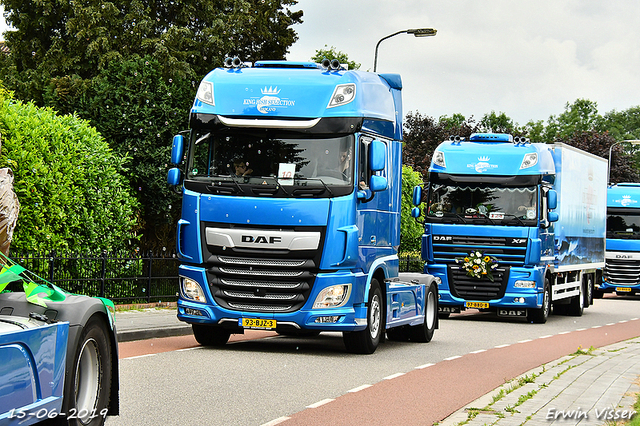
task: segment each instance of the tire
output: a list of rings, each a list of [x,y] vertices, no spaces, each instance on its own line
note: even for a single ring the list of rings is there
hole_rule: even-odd
[[[438,306],[437,299],[438,293],[437,288],[432,282],[428,288],[425,296],[424,323],[410,328],[410,341],[426,343],[431,341],[438,321]]]
[[[202,346],[224,346],[228,342],[231,332],[218,326],[212,326],[196,324],[192,324],[193,333],[196,340]]]
[[[347,351],[351,353],[366,354],[372,354],[376,349],[383,337],[384,329],[384,304],[380,287],[377,279],[373,278],[369,292],[367,315],[367,325],[365,329],[360,331],[348,332],[343,332],[343,340]]]
[[[587,308],[593,304],[594,294],[594,280],[593,275],[589,274],[585,276],[583,281],[585,296],[584,303],[584,307]]]
[[[527,320],[532,323],[539,324],[543,324],[547,321],[549,314],[551,310],[551,297],[549,280],[545,278],[543,293],[542,307],[538,309],[529,309],[527,315]]]
[[[567,314],[573,316],[582,316],[585,304],[584,280],[580,286],[578,295],[571,298],[568,306],[567,304]]]
[[[67,380],[65,384],[63,411],[66,415],[58,418],[59,424],[73,426],[103,426],[109,404],[112,375],[112,352],[109,327],[100,317],[93,316],[87,323],[83,329],[75,353],[75,357],[71,371],[67,373]]]

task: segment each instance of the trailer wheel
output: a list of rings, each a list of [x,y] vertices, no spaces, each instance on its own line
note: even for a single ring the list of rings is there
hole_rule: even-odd
[[[192,324],[193,333],[196,340],[201,346],[222,346],[228,342],[231,332],[220,327],[196,324]]]
[[[433,336],[437,323],[438,318],[437,297],[437,288],[433,283],[430,284],[425,298],[424,323],[410,328],[410,337],[413,342],[430,342]]]
[[[93,316],[88,322],[83,329],[75,354],[73,366],[67,377],[69,380],[65,382],[65,387],[63,409],[67,416],[60,416],[56,418],[62,424],[72,426],[94,426],[103,425],[109,403],[109,391],[112,379],[111,374],[112,369],[111,348],[108,325],[101,318]]]
[[[383,316],[384,308],[381,290],[377,279],[373,278],[371,282],[371,286],[368,299],[367,322],[366,328],[362,331],[348,332],[343,332],[343,340],[347,351],[351,353],[370,354],[374,352],[380,342],[384,328]]]
[[[545,278],[543,294],[542,308],[538,309],[529,309],[527,315],[527,321],[538,324],[544,324],[547,320],[550,313],[551,307],[551,299],[549,279]]]
[[[579,288],[579,294],[571,298],[568,306],[567,304],[567,311],[568,315],[575,316],[582,316],[585,304],[584,279]]]

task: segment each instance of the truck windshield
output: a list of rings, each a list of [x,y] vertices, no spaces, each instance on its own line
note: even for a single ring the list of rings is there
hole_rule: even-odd
[[[616,239],[640,239],[640,211],[638,214],[630,213],[618,213],[609,211],[607,219],[607,232],[606,234],[607,238]]]
[[[527,187],[509,188],[478,186],[454,186],[434,184],[431,189],[427,207],[427,219],[434,222],[465,223],[483,223],[505,225],[530,225],[537,220],[538,215],[537,200],[537,187]]]
[[[354,159],[354,135],[326,138],[292,135],[278,135],[274,133],[229,132],[197,131],[193,130],[191,137],[189,155],[187,163],[185,186],[207,184],[212,192],[220,192],[220,188],[229,187],[235,189],[226,193],[238,195],[301,196],[329,196],[344,195],[353,191]]]

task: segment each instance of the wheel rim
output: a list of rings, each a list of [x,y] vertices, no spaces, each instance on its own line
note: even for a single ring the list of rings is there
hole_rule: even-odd
[[[378,294],[374,294],[371,302],[369,319],[370,317],[370,323],[369,325],[371,337],[374,339],[378,336],[380,329],[380,318],[381,314],[380,307],[380,300]]]
[[[436,305],[436,301],[435,296],[433,292],[429,292],[427,298],[427,302],[425,316],[425,321],[428,329],[432,329],[435,323],[437,314]]]
[[[76,368],[75,383],[75,390],[77,414],[82,423],[85,424],[90,420],[89,416],[95,409],[98,396],[98,391],[100,384],[100,358],[97,343],[94,339],[88,339],[84,344],[81,350]]]

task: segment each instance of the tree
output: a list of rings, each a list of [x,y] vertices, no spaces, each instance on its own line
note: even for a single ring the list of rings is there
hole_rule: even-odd
[[[518,125],[514,123],[512,119],[508,117],[505,113],[496,114],[495,111],[491,111],[491,113],[484,115],[479,124],[484,131],[494,133],[506,133],[515,135],[515,134],[519,133]]]
[[[336,59],[342,64],[347,64],[349,70],[360,69],[361,64],[354,61],[350,61],[347,54],[337,50],[333,45],[329,49],[326,44],[323,49],[318,49],[315,54],[311,59],[312,62],[318,63],[322,62],[323,59],[327,59],[331,60]]]
[[[603,121],[603,125],[616,140],[636,140],[640,139],[640,106],[636,106],[623,111],[612,111],[605,114]]]
[[[548,120],[548,124],[546,128],[543,136],[546,142],[550,143],[556,140],[567,139],[571,137],[574,133],[597,131],[603,131],[602,118],[598,113],[597,107],[597,103],[586,99],[578,99],[572,104],[566,103],[564,112],[557,117],[552,115]]]
[[[14,174],[14,190],[18,197],[21,207],[12,245],[12,252],[48,252],[52,250],[83,253],[126,248],[135,242],[135,213],[138,206],[134,197],[130,194],[128,182],[125,177],[125,159],[113,152],[104,140],[88,122],[71,115],[59,116],[51,108],[39,108],[33,104],[14,100],[9,92],[2,89],[0,93],[0,132],[2,136],[2,148],[0,154],[0,167],[10,167]]]
[[[413,197],[413,187],[423,184],[422,174],[414,171],[409,167],[403,164],[402,169],[401,228],[400,252],[419,251],[420,249],[421,237],[423,233],[423,226],[411,216],[411,211],[414,206],[412,201]]]

